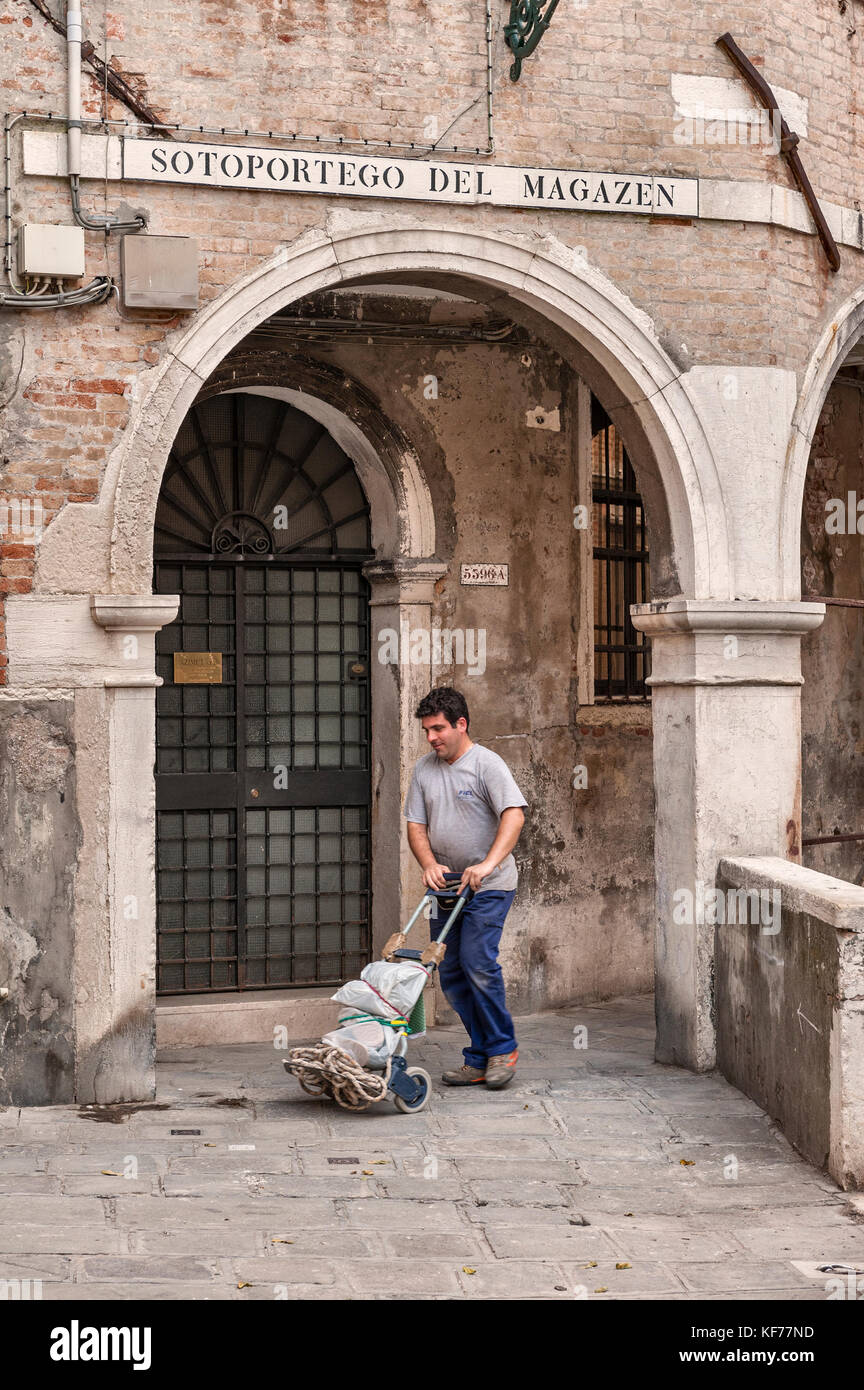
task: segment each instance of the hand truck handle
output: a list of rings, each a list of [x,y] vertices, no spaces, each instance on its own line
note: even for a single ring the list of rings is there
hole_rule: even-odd
[[[467,883],[465,888],[459,893],[451,911],[441,931],[436,939],[437,944],[443,944],[451,928],[468,901],[474,896],[473,891]],[[452,890],[446,889],[442,890],[432,890],[432,895],[437,898],[452,898]],[[455,872],[445,873],[445,879],[459,881],[462,877],[461,873]]]
[[[390,960],[401,958],[424,959],[424,953],[406,948],[405,941],[409,931],[423,911],[426,903],[434,899],[440,899],[454,903],[450,913],[434,944],[443,946],[447,936],[455,921],[467,902],[474,896],[473,890],[466,884],[453,901],[453,888],[437,889],[427,889],[411,917],[403,929],[390,937],[383,949],[383,959]],[[447,880],[461,880],[461,872],[448,872],[444,875]],[[435,967],[436,961],[432,958],[426,962],[432,971]]]
[[[446,889],[427,889],[423,897],[408,922],[402,930],[403,936],[407,934],[424,910],[426,903],[433,899],[453,897],[453,888]],[[458,896],[452,911],[438,940],[442,940],[464,906],[473,896],[473,890],[467,885]],[[444,879],[459,881],[462,876],[460,872],[447,872]]]

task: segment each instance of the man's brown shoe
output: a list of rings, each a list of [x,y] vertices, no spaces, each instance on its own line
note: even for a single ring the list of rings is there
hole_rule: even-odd
[[[487,1088],[492,1089],[499,1089],[509,1084],[515,1074],[518,1055],[518,1049],[510,1053],[492,1056],[487,1059],[487,1068],[485,1076]]]
[[[442,1075],[442,1080],[445,1084],[453,1086],[463,1086],[476,1084],[484,1082],[486,1073],[484,1071],[464,1063],[460,1068],[447,1071]]]

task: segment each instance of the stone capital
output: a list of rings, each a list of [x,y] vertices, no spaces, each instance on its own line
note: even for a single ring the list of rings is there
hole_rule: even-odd
[[[371,587],[370,606],[417,604],[432,604],[435,583],[447,573],[449,567],[446,563],[432,558],[373,561],[363,567],[363,572]]]
[[[695,600],[679,597],[630,607],[634,626],[652,638],[652,674],[646,683],[651,686],[688,686],[801,685],[800,637],[817,628],[824,618],[825,605],[820,602]]]
[[[136,595],[109,594],[90,596],[90,615],[96,623],[107,631],[134,632],[155,632],[175,619],[179,610],[179,595],[150,594]]]

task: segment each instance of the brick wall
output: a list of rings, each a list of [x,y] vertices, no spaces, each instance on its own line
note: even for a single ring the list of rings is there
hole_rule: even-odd
[[[862,184],[862,79],[851,10],[842,16],[833,0],[723,3],[617,5],[598,0],[558,7],[552,26],[518,84],[510,83],[501,27],[510,12],[506,0],[493,0],[496,157],[502,164],[519,162],[791,184],[784,162],[762,145],[688,145],[677,142],[671,73],[732,78],[735,72],[713,41],[729,29],[774,84],[796,92],[809,103],[809,133],[801,152],[817,194],[852,207]],[[111,65],[165,121],[421,143],[440,137],[471,148],[485,144],[485,6],[446,0],[324,0],[312,6],[283,0],[192,0],[185,5],[120,1],[107,12],[107,51]],[[393,209],[448,225],[493,226],[518,234],[549,234],[578,247],[653,319],[661,339],[686,346],[694,361],[775,365],[801,371],[826,321],[860,280],[860,253],[844,248],[841,274],[828,273],[817,239],[774,227],[703,221],[684,226],[616,215],[396,204]],[[46,525],[63,506],[92,500],[150,370],[189,322],[188,314],[155,323],[144,313],[121,315],[114,300],[100,307],[40,314],[4,313],[0,355],[7,408],[0,428],[0,497],[39,497]],[[200,242],[202,299],[207,302],[308,228],[323,226],[333,201],[323,197],[87,182],[84,205],[99,212],[125,199],[148,208],[151,232],[194,234]],[[0,87],[6,108],[62,112],[65,99],[65,44],[30,0],[8,0],[0,25]],[[19,176],[15,186],[14,221],[72,221],[63,181]],[[30,591],[35,547],[12,536],[0,549],[0,594]],[[87,232],[87,274],[120,274],[117,240]],[[84,76],[85,115],[135,121],[127,106],[107,98],[95,76]],[[103,7],[84,0],[84,35],[103,51]],[[339,199],[339,207],[370,210],[369,200]],[[756,104],[742,85],[741,105]],[[45,0],[59,16],[61,0]]]

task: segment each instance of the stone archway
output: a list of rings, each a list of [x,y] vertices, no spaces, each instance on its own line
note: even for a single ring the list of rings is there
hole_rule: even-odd
[[[143,593],[149,586],[149,545],[161,477],[170,446],[189,405],[229,351],[266,318],[311,292],[370,277],[445,274],[478,282],[502,291],[571,336],[599,365],[620,394],[612,409],[644,436],[656,465],[665,505],[663,541],[675,579],[673,592],[724,599],[732,597],[731,565],[720,477],[706,427],[682,382],[680,370],[660,344],[652,324],[601,272],[551,236],[541,241],[494,233],[353,217],[335,219],[332,233],[312,232],[219,296],[169,349],[110,464],[100,503],[76,522],[92,525],[103,545],[107,507],[111,508],[108,586],[113,593]],[[399,554],[417,557],[430,554],[420,498],[405,496],[401,510]],[[54,524],[53,546],[63,546],[65,526]],[[42,563],[51,567],[51,545],[47,546]]]
[[[827,324],[809,361],[799,393],[791,426],[782,487],[782,509],[779,532],[780,548],[779,562],[783,596],[790,599],[800,598],[801,588],[800,559],[800,535],[805,483],[813,438],[833,380],[845,360],[864,334],[864,289],[859,289],[843,303]]]
[[[91,603],[95,618],[111,607],[111,631],[125,631],[132,606],[148,603],[147,632],[163,623],[150,595],[153,524],[164,467],[179,423],[230,351],[263,320],[313,291],[385,277],[441,276],[491,287],[577,343],[618,392],[609,409],[641,436],[654,469],[654,532],[667,558],[668,580],[657,620],[677,653],[682,626],[689,634],[724,624],[734,596],[731,552],[717,460],[699,399],[658,339],[651,322],[607,278],[554,238],[533,239],[353,216],[331,220],[331,233],[313,232],[221,295],[171,344],[136,408],[122,443],[110,461],[99,503],[63,512],[46,536],[40,566],[49,577],[72,542],[86,558],[79,583],[105,595]],[[378,455],[379,476],[392,485],[394,522],[378,576],[381,613],[395,627],[406,608],[426,606],[442,566],[435,556],[434,521],[420,471],[410,458]],[[130,824],[113,866],[111,958],[123,960],[135,933],[136,1026],[146,1031],[147,983],[142,921],[153,916],[147,857],[142,858],[141,823],[149,814],[148,767],[151,751],[144,739],[137,759],[118,763],[115,799]],[[704,988],[711,962],[688,947],[681,959],[669,952],[658,958],[658,973],[667,982],[666,1016],[671,1022],[665,1057],[699,1067],[712,1064],[712,1031]],[[668,791],[695,800],[696,788],[678,786],[674,770],[691,766],[693,750],[680,741],[714,720],[711,710],[682,711],[682,699],[693,685],[721,684],[714,674],[670,669],[660,680],[666,701],[661,720],[676,735],[654,759],[669,787],[657,785],[659,799]],[[660,914],[665,913],[669,887],[709,865],[719,836],[726,848],[726,821],[738,811],[734,798],[724,797],[724,815],[716,817],[699,843],[681,845],[674,828],[662,823],[657,852]],[[132,1079],[124,1057],[113,1065],[110,1019],[94,1024],[105,1100],[146,1094],[150,1056]],[[795,780],[785,762],[764,817],[766,847],[775,848],[775,826],[785,815],[786,783]],[[120,906],[128,872],[141,886],[141,910],[136,927],[124,922]],[[393,695],[403,724],[415,695],[413,678]],[[152,679],[127,697],[152,702]]]
[[[446,570],[443,564],[421,556],[435,551],[435,517],[421,466],[410,442],[359,383],[319,362],[253,351],[246,356],[240,350],[198,392],[196,403],[236,394],[281,400],[317,421],[351,460],[369,504],[372,538],[377,556],[363,570],[369,585],[371,651],[377,650],[380,629],[428,624],[434,581]],[[373,951],[381,947],[401,909],[401,883],[393,868],[392,846],[401,839],[400,812],[415,755],[413,721],[406,715],[430,685],[431,667],[413,666],[394,681],[391,669],[373,661],[370,666],[371,701],[376,713],[372,723],[371,797],[374,810],[370,826]],[[157,1006],[159,1044],[194,1044],[206,1041],[216,1034],[239,1041],[273,1036],[273,1027],[286,1027],[292,1036],[323,1031],[332,1023],[331,986],[304,990],[288,1001],[284,993],[249,990],[229,1000],[220,994],[196,998],[163,996]],[[420,557],[403,554],[407,544],[422,553]]]

